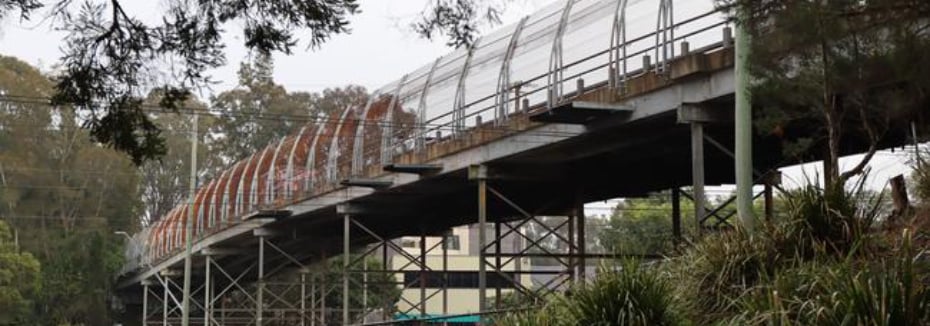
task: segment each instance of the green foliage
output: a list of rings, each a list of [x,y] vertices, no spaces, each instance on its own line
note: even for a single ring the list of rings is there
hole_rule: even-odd
[[[83,130],[73,112],[26,101],[21,103],[7,101],[0,106],[0,177],[0,218],[17,231],[20,251],[31,253],[42,266],[41,270],[17,273],[17,277],[32,277],[43,285],[42,291],[26,297],[31,303],[21,324],[49,325],[66,324],[104,325],[110,323],[108,299],[112,279],[121,264],[123,239],[112,235],[113,230],[134,231],[139,225],[136,219],[139,214],[138,176],[131,162],[119,153],[90,143],[87,131]],[[32,67],[14,58],[0,57],[0,92],[22,94],[28,96],[45,96],[53,92],[53,83]],[[16,283],[31,284],[33,279],[22,279]]]
[[[680,325],[687,324],[678,311],[678,303],[668,279],[653,268],[646,267],[636,262],[630,261],[615,269],[602,267],[598,277],[589,284],[583,284],[572,289],[568,294],[554,298],[545,308],[506,316],[497,321],[496,324],[506,326],[529,325]]]
[[[924,325],[930,322],[930,292],[925,277],[929,267],[925,261],[917,259],[911,243],[910,231],[905,231],[902,248],[890,256],[862,262],[849,260],[814,262],[780,272],[771,283],[757,287],[739,301],[739,305],[745,311],[730,320],[730,324],[740,325]]]
[[[925,157],[930,154],[930,151],[924,150],[917,150],[919,151],[915,157],[910,163],[912,170],[911,176],[910,176],[912,192],[916,194],[917,199],[926,203],[930,198],[930,162]]]
[[[666,253],[674,245],[674,236],[672,232],[672,205],[668,194],[658,193],[645,198],[626,199],[616,207],[609,219],[608,226],[598,236],[606,248],[615,254],[625,254],[650,255]],[[682,220],[687,221],[693,220],[693,210],[684,210]]]
[[[845,0],[810,1],[778,0],[717,0],[726,9],[738,8],[746,15],[740,18],[733,9],[729,12],[752,35],[750,67],[755,81],[752,90],[756,125],[758,132],[782,139],[785,154],[803,159],[821,158],[827,161],[825,172],[826,185],[841,184],[864,171],[865,166],[882,143],[894,138],[907,138],[908,124],[915,120],[930,101],[930,59],[925,55],[930,49],[930,39],[926,32],[930,15],[930,2],[906,0],[851,1]],[[838,158],[851,152],[867,152],[860,163],[845,171],[839,171]]]
[[[15,245],[11,228],[4,222],[0,220],[0,325],[9,325],[22,324],[30,319],[32,308],[41,290],[40,263],[31,254],[19,252]]]

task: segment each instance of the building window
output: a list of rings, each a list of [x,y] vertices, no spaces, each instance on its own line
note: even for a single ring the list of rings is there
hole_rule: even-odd
[[[444,243],[443,245],[444,249],[449,250],[460,250],[461,246],[460,245],[459,235],[446,235],[444,239]]]
[[[419,241],[415,239],[402,239],[401,242],[401,246],[404,248],[418,248],[419,246]]]
[[[441,288],[443,285],[443,272],[439,271],[428,271],[424,272],[410,271],[403,272],[404,280],[405,285],[411,287],[418,287],[420,283],[420,275],[424,275],[425,285],[428,288]],[[471,289],[478,288],[478,272],[472,271],[449,271],[447,274],[447,287],[455,289]],[[503,272],[504,275],[489,271],[487,274],[487,288],[494,288],[498,287],[505,288],[514,288],[519,279],[517,273],[511,272]]]

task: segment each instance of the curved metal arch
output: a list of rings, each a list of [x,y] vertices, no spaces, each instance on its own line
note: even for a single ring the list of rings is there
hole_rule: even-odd
[[[660,0],[659,9],[657,20],[655,36],[655,60],[657,61],[656,68],[662,71],[666,70],[668,60],[674,57],[674,45],[669,43],[674,43],[674,27],[673,4],[673,0]]]
[[[256,164],[251,181],[251,185],[249,187],[248,209],[251,211],[257,206],[259,197],[259,181],[262,170],[262,168],[265,163],[269,152],[273,146],[267,145],[261,152],[258,163]]]
[[[324,121],[318,126],[318,130],[314,136],[310,147],[308,153],[308,157],[306,165],[306,170],[308,174],[307,179],[305,183],[305,188],[308,192],[314,187],[316,182],[313,171],[316,161],[316,149],[323,132],[327,129],[325,123],[333,123],[329,119],[329,114]]]
[[[290,198],[293,192],[292,185],[293,180],[294,176],[294,159],[296,150],[299,145],[304,134],[308,128],[305,124],[300,130],[295,141],[289,152],[287,164],[285,174],[285,198]]]
[[[431,83],[436,69],[443,58],[443,57],[435,59],[427,75],[423,88],[420,93],[420,97],[417,110],[417,130],[414,141],[414,148],[417,150],[422,150],[425,145],[426,121],[426,100]]]
[[[232,218],[229,216],[229,212],[232,208],[234,211],[233,202],[233,196],[231,187],[235,180],[232,180],[235,175],[237,170],[247,161],[243,160],[236,163],[230,171],[230,173],[226,181],[226,188],[223,194],[221,209],[221,220],[224,224]],[[238,191],[238,183],[237,185],[237,193]]]
[[[510,101],[510,90],[512,87],[510,77],[511,63],[518,44],[519,39],[526,22],[530,16],[524,16],[517,24],[510,38],[506,52],[502,62],[498,80],[498,93],[496,99],[496,107],[497,107],[495,123],[499,124],[507,119],[508,115],[508,104]]]
[[[562,39],[565,32],[572,8],[576,0],[567,0],[554,36],[549,65],[548,84],[549,88],[547,100],[547,107],[551,108],[562,99],[562,93],[563,65],[563,55]]]
[[[381,148],[382,148],[381,159],[382,165],[386,165],[392,163],[393,159],[393,148],[394,144],[393,127],[394,123],[393,118],[393,113],[399,100],[401,92],[409,74],[405,74],[398,83],[395,90],[383,122],[384,124]]]
[[[205,198],[210,191],[210,187],[214,186],[215,180],[211,180],[211,182],[206,186],[199,189],[195,197],[194,204],[196,214],[194,214],[196,219],[197,225],[197,230],[196,235],[203,234],[206,227],[206,224],[204,218],[204,205],[203,205]]]
[[[289,139],[289,135],[284,137],[282,137],[272,157],[271,164],[269,168],[265,183],[265,199],[264,204],[274,203],[275,189],[276,170],[279,153],[286,140]]]
[[[380,95],[380,91],[376,91],[370,95],[362,114],[358,125],[356,128],[353,150],[353,155],[351,171],[351,175],[359,175],[362,169],[364,152],[363,148],[364,144],[363,136],[365,127],[368,123],[368,114],[373,103]]]
[[[627,41],[626,12],[628,5],[628,0],[618,0],[617,5],[615,8],[614,15],[609,52],[609,59],[610,65],[608,81],[610,87],[616,87],[621,85],[625,85],[628,77],[627,60]]]
[[[212,197],[218,182],[218,179],[212,179],[207,185],[204,189],[204,197],[201,202],[201,204],[198,208],[198,218],[201,219],[202,227],[200,228],[204,230],[212,227],[212,221],[210,221],[210,214],[209,210],[212,204],[208,205],[204,205],[209,199],[205,197]]]
[[[458,79],[453,106],[453,134],[458,135],[465,129],[465,104],[466,80],[470,69],[471,63],[475,50],[479,45],[482,39],[480,37],[472,46],[468,48],[466,58],[464,61],[463,66]]]
[[[345,108],[343,111],[335,130],[334,131],[330,146],[326,164],[325,173],[327,181],[331,182],[335,182],[338,174],[338,166],[339,147],[340,133],[350,113],[355,110],[351,108]]]
[[[216,198],[223,195],[220,194],[226,192],[219,189],[214,189],[212,195],[210,208],[209,219],[209,225],[211,228],[216,226],[217,214],[217,210],[222,204],[218,205],[217,202],[222,200],[222,197]],[[228,169],[223,171],[223,172],[217,180],[216,188],[220,188],[220,185],[227,186],[223,183],[225,179],[228,184],[228,180],[226,180],[227,174],[229,170]]]
[[[249,172],[248,168],[250,167],[257,156],[254,152],[249,158],[247,164],[242,168],[244,169],[240,176],[238,184],[236,196],[234,202],[234,217],[238,217],[242,216],[244,208],[244,193],[245,179]]]

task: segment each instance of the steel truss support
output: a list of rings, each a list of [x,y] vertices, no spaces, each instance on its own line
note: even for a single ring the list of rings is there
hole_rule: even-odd
[[[182,306],[181,296],[183,291],[183,287],[170,277],[177,276],[168,271],[162,273],[154,275],[155,283],[148,280],[142,282],[143,290],[143,325],[181,325],[182,316]],[[191,292],[191,312],[202,311],[205,307],[198,301],[194,299],[206,288],[202,285]]]
[[[231,252],[218,249],[206,248],[201,253],[204,257],[204,282],[199,291],[203,291],[204,304],[196,306],[203,312],[203,325],[301,325],[306,326],[308,321],[315,325],[313,305],[308,311],[307,298],[316,294],[307,292],[307,283],[310,270],[297,259],[270,240],[270,233],[256,232],[259,242],[257,259],[235,271],[226,270],[217,260]]]
[[[447,309],[447,290],[445,274],[440,282],[442,286],[434,289],[430,284],[431,276],[438,272],[429,266],[427,257],[438,250],[442,250],[445,258],[444,240],[427,247],[426,234],[418,235],[419,249],[414,254],[393,241],[382,236],[368,227],[363,222],[349,214],[344,214],[344,253],[341,280],[343,293],[351,293],[352,289],[361,290],[362,302],[353,304],[344,295],[342,305],[343,323],[354,324],[364,322],[383,321],[392,319],[394,313],[413,317],[427,315],[427,301],[442,294],[443,299],[443,310]],[[378,287],[399,285],[404,289],[418,289],[419,293],[414,300],[403,295],[399,298],[389,298],[384,296],[391,295],[390,291],[377,291]],[[376,240],[375,243],[353,253],[350,247],[353,235]],[[417,276],[410,280],[393,282],[389,281],[401,274],[415,272]],[[381,264],[375,268],[370,264],[371,260],[379,255]],[[380,302],[385,306],[369,307],[369,301]],[[443,275],[447,265],[443,259]],[[395,310],[394,300],[399,300]]]
[[[496,308],[488,303],[487,289],[493,287],[496,297],[495,306],[500,307],[502,297],[510,293],[537,302],[553,292],[568,289],[575,280],[584,281],[588,259],[609,257],[609,255],[588,253],[585,247],[586,234],[583,203],[579,192],[571,209],[563,216],[538,216],[531,213],[506,196],[503,192],[488,183],[487,168],[483,166],[473,166],[469,172],[469,177],[477,182],[478,193],[479,283],[479,303],[483,312]],[[517,212],[517,216],[499,216],[491,217],[487,215],[488,192],[492,200],[502,203]],[[548,260],[555,265],[550,269],[525,270],[520,260],[525,258],[535,258],[539,260]],[[528,278],[533,275],[537,276],[537,282],[528,282]],[[488,234],[491,229],[489,223],[493,223],[493,234]],[[508,239],[513,240],[507,247]]]

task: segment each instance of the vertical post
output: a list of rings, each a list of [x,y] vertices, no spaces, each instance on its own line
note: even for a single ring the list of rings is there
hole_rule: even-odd
[[[368,291],[369,275],[367,258],[363,256],[362,261],[363,266],[362,267],[363,271],[362,278],[363,278],[362,283],[362,315],[364,316],[368,311]]]
[[[163,281],[162,283],[163,289],[162,304],[163,302],[163,312],[162,325],[164,326],[168,326],[168,316],[169,294],[169,287],[168,283]]]
[[[479,312],[484,312],[487,308],[486,288],[487,284],[487,278],[485,246],[487,234],[487,214],[486,179],[480,178],[478,181],[478,221],[479,226],[478,230],[479,266],[478,276],[479,298]],[[483,318],[479,317],[481,321],[478,325],[483,325]]]
[[[696,234],[700,236],[702,229],[703,219],[706,213],[704,205],[705,204],[704,177],[703,125],[698,122],[691,122],[692,161],[693,194],[696,225]]]
[[[672,220],[673,236],[676,243],[680,243],[682,238],[681,221],[681,210],[680,199],[681,197],[680,190],[677,186],[672,189],[671,195],[672,213]]]
[[[569,272],[570,283],[574,283],[576,279],[576,261],[575,257],[576,253],[576,246],[577,244],[575,234],[575,224],[577,220],[575,217],[576,212],[573,210],[569,213],[567,226],[568,230],[567,238],[568,237],[567,251],[568,249],[568,259],[567,257],[568,264],[567,268]]]
[[[185,248],[184,271],[184,277],[182,303],[182,326],[189,326],[190,318],[190,308],[191,266],[193,221],[195,204],[196,186],[197,153],[198,131],[198,114],[194,111],[193,118],[193,125],[191,135],[191,161],[189,199],[189,205],[185,229]]]
[[[300,290],[299,315],[300,321],[299,326],[306,326],[306,301],[307,293],[306,295],[307,290],[306,286],[307,280],[306,281],[307,275],[307,270],[302,268],[300,272]]]
[[[322,254],[321,262],[323,262],[325,270],[321,273],[320,286],[320,325],[327,325],[327,307],[326,302],[327,292],[329,288],[326,277],[326,270],[329,269],[325,250]]]
[[[756,220],[752,208],[753,167],[752,158],[752,116],[749,63],[751,44],[751,38],[747,28],[749,13],[738,5],[737,12],[739,18],[736,27],[735,68],[735,151],[737,192],[736,190],[737,213],[742,226],[747,230],[751,231],[755,229]]]
[[[419,243],[419,263],[420,267],[419,280],[420,294],[419,298],[420,300],[419,309],[422,317],[426,317],[427,313],[426,308],[427,305],[426,300],[426,292],[427,284],[426,280],[427,276],[426,238],[425,234],[422,230],[421,233]]]
[[[349,278],[350,256],[349,258],[351,247],[350,239],[351,217],[348,213],[344,217],[343,250],[343,260],[342,283],[342,325],[349,325],[350,321],[349,308]]]
[[[212,292],[211,275],[211,262],[212,260],[209,254],[204,254],[205,262],[205,274],[204,297],[204,326],[208,326],[212,324],[212,302],[213,298],[211,296]]]
[[[501,223],[498,218],[494,223],[494,231],[495,265],[495,272],[494,274],[496,279],[494,283],[495,293],[495,309],[500,309],[502,306],[502,285],[500,281],[501,277],[500,276],[504,271],[501,258],[502,250],[501,227]]]
[[[310,280],[311,280],[311,305],[310,318],[311,326],[316,326],[317,320],[317,316],[320,311],[316,305],[317,301],[317,275],[313,275]],[[326,263],[324,260],[322,263]]]
[[[264,251],[265,239],[262,235],[259,238],[259,252],[257,265],[258,269],[257,292],[256,301],[256,326],[262,326],[263,322],[263,316],[264,312],[263,309],[264,279]]]
[[[148,326],[148,304],[149,288],[150,282],[147,280],[142,281],[143,291],[142,315],[142,326]]]
[[[448,238],[452,233],[450,229],[442,239],[442,275],[443,279],[442,284],[442,312],[443,316],[448,315],[448,269],[447,242]]]
[[[771,180],[766,180],[764,187],[764,216],[766,221],[772,221],[774,213],[774,207],[773,186]]]
[[[575,211],[577,225],[576,229],[577,235],[577,248],[578,258],[577,262],[578,266],[578,280],[582,282],[585,280],[586,268],[586,258],[585,260],[586,252],[586,222],[584,204],[580,193],[576,196]]]

